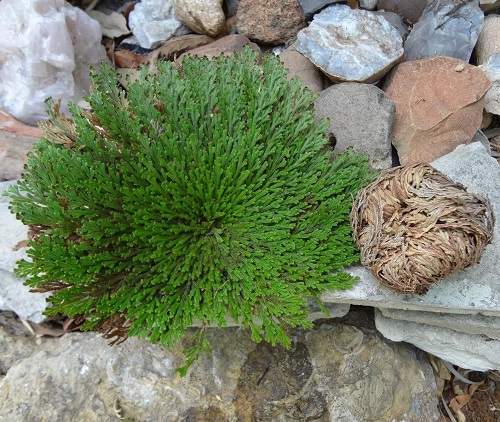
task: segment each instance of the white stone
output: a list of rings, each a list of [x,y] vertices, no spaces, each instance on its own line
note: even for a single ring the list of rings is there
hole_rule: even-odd
[[[375,310],[375,321],[377,329],[388,339],[399,342],[404,341],[415,345],[423,350],[462,368],[478,371],[500,370],[500,341],[492,339],[482,335],[476,335],[466,334],[446,328],[432,326],[415,322],[396,320],[382,316],[381,311]]]
[[[0,5],[0,88],[0,107],[8,111],[18,119],[26,123],[35,125],[37,121],[46,117],[44,100],[48,97],[62,98],[63,106],[62,111],[67,112],[65,105],[66,101],[71,100],[77,103],[88,90],[90,82],[89,73],[89,66],[98,67],[101,61],[107,60],[105,49],[101,44],[102,33],[99,24],[80,9],[72,6],[63,0],[1,0]]]
[[[478,66],[480,68],[483,70],[485,74],[492,83],[492,85],[485,95],[485,99],[484,108],[487,112],[495,114],[500,116],[500,52],[494,54],[490,56],[486,63]]]
[[[17,261],[26,257],[25,249],[23,248],[16,251],[13,248],[20,242],[27,239],[27,227],[17,220],[15,216],[8,209],[10,199],[2,195],[7,187],[16,183],[16,181],[8,181],[6,182],[0,182],[0,269],[10,272],[14,271]]]
[[[331,79],[335,82],[349,81],[371,83],[376,81],[384,75],[396,64],[403,59],[403,42],[399,33],[383,16],[360,9],[355,9],[342,5],[333,5],[328,7],[315,16],[311,24],[306,28],[300,31],[297,36],[296,49],[312,61]]]
[[[181,22],[193,31],[199,34],[215,37],[221,32],[225,24],[225,16],[222,7],[222,0],[174,0],[175,6],[175,13],[180,22]]]
[[[174,9],[174,0],[143,0],[136,4],[133,11],[129,14],[129,26],[133,34],[143,48],[153,49],[161,46],[164,42],[173,37],[187,34],[190,31],[177,19]]]
[[[349,268],[348,272],[360,278],[359,282],[350,289],[343,291],[331,291],[323,294],[322,299],[327,302],[344,303],[377,307],[463,314],[475,314],[480,313],[490,316],[500,317],[500,284],[499,280],[500,268],[500,191],[499,187],[500,167],[496,160],[490,156],[480,142],[474,142],[468,145],[461,145],[452,152],[430,163],[437,169],[455,181],[461,183],[471,192],[488,197],[493,207],[496,218],[493,240],[485,249],[480,263],[452,275],[432,285],[426,295],[398,295],[380,286],[378,281],[368,269],[358,264]]]
[[[0,310],[9,310],[15,312],[19,317],[36,322],[41,322],[45,318],[42,314],[47,305],[45,300],[48,294],[31,293],[28,287],[23,285],[23,280],[15,275],[13,272],[16,266],[16,262],[27,257],[25,247],[16,251],[12,248],[19,242],[27,239],[27,227],[22,224],[8,209],[9,199],[2,195],[6,188],[17,181],[9,181],[7,182],[0,182]]]

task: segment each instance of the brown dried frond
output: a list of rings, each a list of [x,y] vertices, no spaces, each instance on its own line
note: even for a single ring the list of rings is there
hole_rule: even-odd
[[[381,284],[390,288],[399,293],[425,293],[431,284],[452,273],[479,262],[484,249],[492,239],[495,220],[492,207],[488,200],[477,195],[467,192],[463,186],[452,181],[428,164],[418,164],[410,166],[397,167],[385,171],[365,189],[359,191],[351,212],[351,222],[354,238],[361,251],[361,263],[370,268]]]
[[[132,321],[126,318],[125,314],[121,313],[117,313],[113,315],[102,320],[96,330],[103,335],[104,339],[114,339],[110,344],[111,347],[116,344],[120,344],[126,341],[128,337],[128,334]]]
[[[41,235],[48,229],[51,227],[44,225],[30,224],[28,227],[28,241],[33,240],[38,243]]]
[[[74,147],[78,136],[75,126],[74,120],[67,118],[64,114],[60,112],[60,106],[61,100],[54,101],[50,99],[46,101],[49,108],[49,119],[40,121],[38,125],[42,132],[44,138],[56,144],[61,144],[68,148]]]
[[[30,291],[36,293],[40,293],[55,292],[70,287],[70,285],[63,282],[59,280],[55,280],[53,281],[49,281],[42,284],[34,288],[30,289]]]

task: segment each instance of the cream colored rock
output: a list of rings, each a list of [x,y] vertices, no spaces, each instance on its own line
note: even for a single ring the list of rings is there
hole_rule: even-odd
[[[478,39],[475,49],[476,60],[479,65],[486,63],[493,54],[500,53],[500,15],[492,14],[485,17],[483,29]]]
[[[485,94],[492,84],[481,70],[461,60],[448,57],[433,57],[399,64],[389,75],[383,90],[396,104],[396,115],[393,130],[393,144],[397,151],[401,164],[406,165],[421,162],[430,162],[452,151],[460,144],[468,144],[481,125]]]
[[[214,37],[219,34],[224,27],[225,22],[225,18],[222,6],[222,0],[174,0],[175,13],[180,22],[196,33]]]

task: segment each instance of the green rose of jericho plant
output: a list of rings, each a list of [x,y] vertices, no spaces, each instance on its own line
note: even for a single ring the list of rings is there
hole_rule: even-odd
[[[227,317],[250,329],[253,340],[289,345],[288,327],[309,327],[307,297],[317,298],[324,290],[349,288],[356,279],[340,270],[360,258],[350,233],[349,216],[353,195],[372,178],[367,159],[351,152],[332,157],[325,134],[329,122],[315,120],[314,95],[297,80],[287,81],[287,73],[278,58],[265,54],[260,63],[256,52],[247,47],[242,53],[214,58],[185,57],[180,68],[168,62],[159,62],[157,74],[149,74],[143,68],[139,78],[124,88],[115,72],[107,65],[92,73],[91,112],[70,103],[71,119],[58,112],[58,104],[48,100],[50,118],[41,125],[45,135],[36,143],[21,180],[8,190],[11,210],[29,229],[28,260],[19,261],[17,271],[36,292],[52,292],[47,315],[60,313],[83,321],[82,330],[96,330],[117,341],[133,335],[169,346],[182,339],[195,320],[202,325],[185,351],[186,361],[181,374],[209,345],[204,335],[207,325],[225,326]]]

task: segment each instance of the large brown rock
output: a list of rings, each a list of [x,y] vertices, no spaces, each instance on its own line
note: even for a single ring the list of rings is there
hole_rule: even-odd
[[[396,115],[393,130],[393,145],[397,150],[401,165],[432,161],[452,151],[460,144],[468,144],[481,125],[485,93],[492,84],[480,69],[461,60],[448,57],[433,57],[400,64],[391,72],[384,86],[384,91],[396,104]]]
[[[238,32],[255,41],[266,44],[280,44],[284,43],[297,34],[299,30],[306,26],[303,11],[298,0],[241,0],[238,7],[237,14],[237,26]]]
[[[308,88],[314,93],[319,94],[325,87],[325,82],[323,74],[310,60],[300,53],[292,46],[291,46],[281,53],[279,57],[285,68],[287,69],[288,73],[287,79],[289,80],[295,78],[300,79],[303,85]]]

